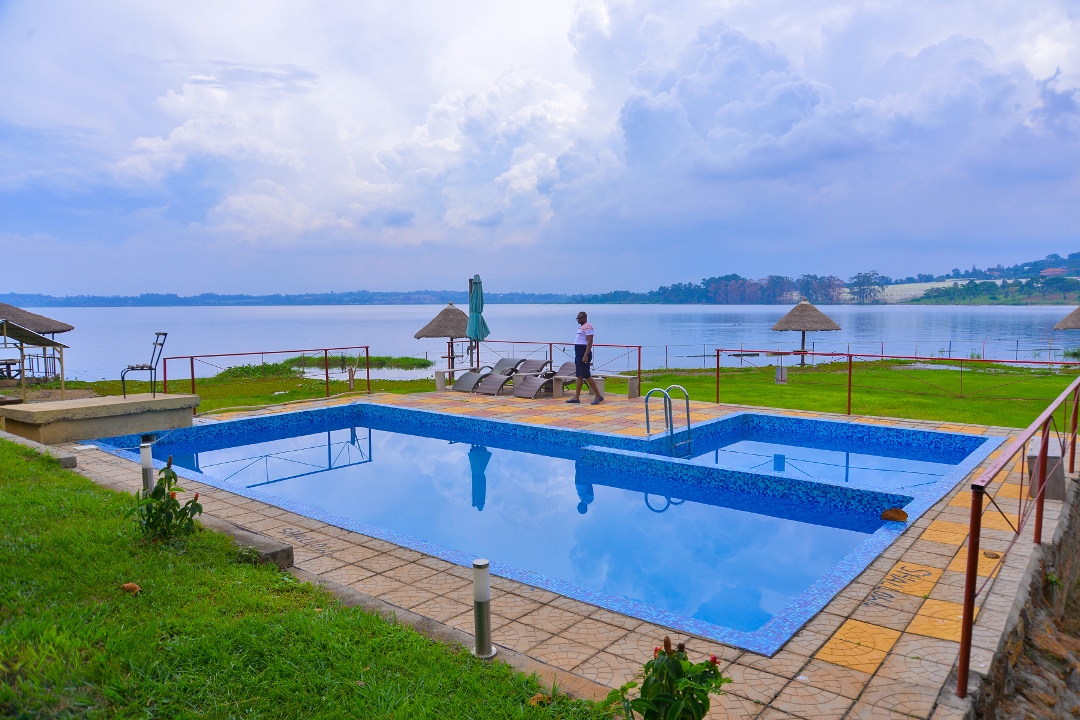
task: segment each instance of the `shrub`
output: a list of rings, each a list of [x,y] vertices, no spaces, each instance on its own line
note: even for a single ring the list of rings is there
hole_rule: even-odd
[[[711,655],[708,661],[695,664],[689,661],[684,644],[680,643],[674,651],[669,638],[665,636],[663,647],[654,649],[654,658],[644,665],[643,679],[638,697],[630,699],[629,691],[639,686],[634,680],[611,692],[605,701],[604,709],[614,707],[621,709],[626,720],[634,720],[638,715],[645,720],[701,720],[708,714],[710,707],[710,693],[722,694],[722,685],[731,682],[731,678],[721,676],[716,655]]]
[[[198,502],[198,493],[184,504],[180,504],[176,494],[187,492],[177,485],[178,476],[172,468],[172,455],[167,464],[159,473],[159,478],[153,490],[148,493],[144,490],[135,492],[136,504],[126,512],[125,517],[135,516],[136,523],[148,539],[156,541],[168,541],[178,536],[190,534],[195,529],[194,517],[202,513],[202,506]]]

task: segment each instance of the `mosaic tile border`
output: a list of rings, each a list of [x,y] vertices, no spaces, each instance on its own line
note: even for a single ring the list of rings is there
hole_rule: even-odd
[[[809,430],[819,430],[808,423],[825,425],[816,433],[825,443],[850,434],[871,442],[882,442],[890,433],[903,433],[901,444],[913,445],[922,435],[931,436],[936,448],[973,448],[957,466],[934,485],[928,486],[904,506],[909,515],[909,523],[887,522],[756,632],[740,631],[669,612],[632,600],[593,591],[492,560],[492,573],[629,616],[771,656],[928,509],[974,469],[1005,439],[742,412],[692,425],[695,441],[716,440],[740,428],[798,435]],[[158,441],[191,442],[197,437],[204,448],[207,440],[217,439],[223,447],[237,444],[236,433],[265,441],[267,436],[288,437],[332,420],[374,427],[375,423],[412,426],[414,433],[444,439],[461,439],[463,434],[481,433],[482,440],[498,448],[498,440],[543,446],[558,457],[576,458],[583,448],[643,454],[651,461],[683,463],[688,461],[658,458],[668,454],[669,436],[657,434],[647,439],[456,415],[363,402],[201,425],[162,433]],[[473,556],[177,467],[179,476],[470,568]],[[137,435],[88,441],[101,450],[139,463]],[[405,427],[375,429],[405,431]],[[418,420],[423,432],[415,433]]]

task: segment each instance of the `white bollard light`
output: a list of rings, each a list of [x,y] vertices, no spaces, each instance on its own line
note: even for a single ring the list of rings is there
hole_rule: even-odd
[[[473,563],[474,624],[475,628],[475,646],[473,654],[479,658],[486,659],[493,657],[497,651],[491,641],[490,584],[489,561],[485,559],[476,559]]]
[[[140,451],[140,456],[142,471],[142,481],[145,494],[149,495],[155,486],[153,460],[152,457],[152,444],[157,440],[156,435],[152,434],[147,434],[141,436]]]

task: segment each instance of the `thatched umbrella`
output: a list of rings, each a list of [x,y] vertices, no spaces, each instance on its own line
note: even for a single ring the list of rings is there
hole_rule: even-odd
[[[68,332],[74,329],[72,325],[4,303],[0,303],[0,317],[40,335],[51,335]]]
[[[1080,307],[1078,307],[1055,325],[1053,329],[1056,330],[1076,330],[1080,329]]]
[[[448,368],[454,368],[453,339],[466,337],[469,316],[451,302],[426,325],[413,336],[417,339],[428,338],[448,338]]]
[[[806,331],[838,331],[842,328],[830,318],[819,310],[804,297],[800,302],[785,315],[771,328],[775,331],[800,331],[802,336],[801,349],[805,354]],[[803,355],[801,364],[805,364],[805,355]]]

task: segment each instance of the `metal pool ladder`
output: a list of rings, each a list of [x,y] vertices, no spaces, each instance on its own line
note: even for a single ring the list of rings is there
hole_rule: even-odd
[[[665,389],[655,388],[648,391],[645,398],[646,429],[647,435],[651,435],[651,428],[649,408],[650,397],[656,392],[663,397],[663,407],[665,420],[671,447],[672,457],[689,457],[692,453],[692,447],[689,400],[687,391],[681,385],[672,385]],[[686,440],[676,443],[673,419],[671,391],[676,389],[682,392],[684,399],[686,418]]]

